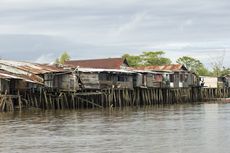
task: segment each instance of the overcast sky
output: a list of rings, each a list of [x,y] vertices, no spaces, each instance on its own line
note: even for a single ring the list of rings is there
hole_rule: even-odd
[[[230,66],[230,28],[230,1],[226,0],[126,0],[0,0],[0,54],[1,58],[17,60],[23,60],[39,62],[50,62],[56,58],[64,51],[68,51],[73,59],[97,58],[112,57],[118,57],[125,53],[134,54],[138,54],[144,51],[165,50],[168,56],[174,60],[183,55],[189,55],[198,58],[209,66],[212,61],[218,60],[225,55],[224,66]]]

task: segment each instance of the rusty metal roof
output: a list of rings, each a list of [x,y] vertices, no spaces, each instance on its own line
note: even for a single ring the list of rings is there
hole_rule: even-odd
[[[42,81],[43,83],[43,79],[37,76],[33,75],[19,75],[11,73],[6,71],[0,70],[0,78],[3,79],[7,79],[12,80],[10,79],[22,80],[33,83],[39,84],[43,84]]]
[[[25,65],[17,67],[22,70],[27,71],[34,74],[38,74],[53,73],[62,72],[67,71],[64,68],[53,65],[43,64],[35,64],[32,66]]]
[[[67,71],[64,68],[53,65],[43,64],[32,63],[26,62],[11,61],[7,60],[0,60],[0,64],[1,64],[13,67],[24,71],[27,72],[35,74],[42,74],[49,73],[62,72]]]
[[[141,66],[136,68],[136,69],[141,70],[145,70],[160,71],[180,71],[187,70],[187,69],[184,65],[180,64],[169,64],[171,65],[156,66]]]
[[[92,68],[109,69],[121,69],[121,66],[124,64],[128,65],[127,61],[125,60],[127,59],[117,58],[107,58],[105,59],[97,59],[81,60],[74,60],[66,61],[64,64],[64,65],[74,67],[79,67],[77,66],[84,68]]]
[[[11,73],[4,71],[0,70],[0,78],[3,79],[18,79],[19,77]]]

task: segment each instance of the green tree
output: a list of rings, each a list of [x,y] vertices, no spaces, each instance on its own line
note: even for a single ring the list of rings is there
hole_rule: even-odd
[[[225,76],[230,74],[230,68],[224,68],[226,67],[221,68],[220,66],[216,65],[217,66],[213,66],[212,70],[211,75],[217,77]]]
[[[211,74],[211,72],[206,68],[202,65],[203,66],[201,66],[198,68],[196,73],[200,76],[210,76]]]
[[[62,53],[59,59],[59,63],[62,64],[64,64],[64,62],[70,60],[70,54],[69,56],[68,51],[67,53],[66,51]]]
[[[188,69],[192,71],[196,72],[198,68],[199,68],[204,65],[198,60],[194,58],[188,56],[184,56],[179,58],[178,58],[176,62],[180,64],[182,64]]]
[[[140,66],[141,64],[141,57],[139,56],[135,56],[127,54],[124,54],[122,57],[122,58],[127,60],[129,65],[129,66],[134,67]]]
[[[152,65],[162,65],[171,64],[171,60],[168,58],[163,57],[163,55],[166,53],[163,51],[146,51],[148,52],[143,52],[142,56],[141,54],[140,56],[143,64],[147,66]]]
[[[225,76],[230,74],[230,68],[226,68],[224,66],[221,72],[221,76]]]
[[[149,52],[144,52],[140,55],[135,56],[133,55],[125,54],[121,57],[128,59],[127,60],[130,66],[134,67],[139,66],[143,66],[158,65],[162,65],[171,64],[171,60],[168,58],[163,57],[163,55],[166,53],[162,51],[147,51]]]
[[[205,75],[203,76],[210,75],[210,73],[208,69],[206,68],[205,67],[203,63],[201,63],[201,61],[197,59],[187,56],[183,56],[183,57],[178,58],[176,62],[180,64],[183,64],[187,69],[196,73],[199,75]]]
[[[220,69],[222,68],[217,65],[213,65],[212,68],[212,70],[211,75],[215,77],[217,77],[221,76],[221,72],[222,70]]]

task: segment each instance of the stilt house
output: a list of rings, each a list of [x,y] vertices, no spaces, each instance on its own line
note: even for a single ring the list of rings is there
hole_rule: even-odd
[[[150,66],[140,67],[137,69],[149,70],[153,72],[157,72],[160,74],[154,76],[157,81],[158,79],[160,83],[161,81],[163,85],[164,86],[168,87],[169,86],[173,88],[186,87],[193,86],[197,86],[198,82],[197,75],[194,73],[189,71],[184,65],[178,64],[170,64],[172,65],[156,66]]]
[[[100,89],[117,88],[121,89],[126,88],[133,89],[133,76],[132,78],[133,72],[128,71],[124,70],[110,69],[101,69],[83,68],[79,68],[78,71],[81,83],[82,83],[82,88],[85,89]]]
[[[37,89],[39,87],[37,86],[42,86],[42,83],[36,78],[30,77],[25,75],[21,75],[15,74],[2,70],[0,70],[0,93],[15,94],[19,91],[24,91],[36,86]]]
[[[69,69],[68,70],[63,68],[64,67],[59,67],[54,65],[40,64],[31,63],[27,62],[20,62],[4,60],[0,60],[0,69],[7,71],[11,73],[19,75],[23,75],[29,77],[40,79],[40,83],[44,84],[43,88],[47,88],[53,91],[53,90],[68,91],[76,91],[79,89],[79,85],[78,80],[79,80],[76,75],[75,72]],[[33,88],[37,89],[37,87],[35,86],[30,87]]]
[[[80,78],[81,81],[84,89],[96,89],[117,88],[127,88],[132,89],[133,85],[132,72],[125,70],[129,67],[128,63],[126,59],[118,58],[108,58],[104,59],[99,59],[79,60],[74,60],[66,61],[64,65],[66,67],[70,67],[74,69],[78,69]]]

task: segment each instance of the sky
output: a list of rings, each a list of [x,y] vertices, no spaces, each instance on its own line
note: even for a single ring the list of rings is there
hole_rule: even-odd
[[[96,58],[119,57],[126,53],[137,55],[144,51],[151,51],[162,50],[166,52],[165,56],[169,57],[175,62],[178,57],[185,56],[191,56],[199,59],[209,67],[216,61],[224,60],[222,64],[226,67],[230,66],[230,26],[230,1],[226,0],[125,0],[0,0],[0,57],[6,59],[46,63],[54,61],[63,51],[68,51],[72,59],[85,59]]]

